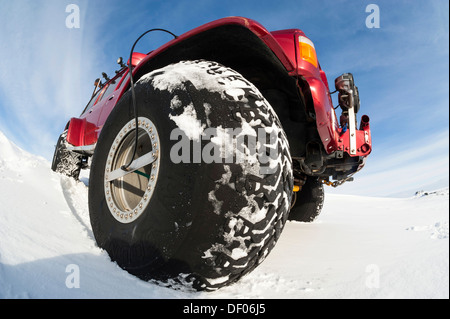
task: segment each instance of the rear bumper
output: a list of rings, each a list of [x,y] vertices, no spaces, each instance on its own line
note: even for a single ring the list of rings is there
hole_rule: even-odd
[[[314,104],[317,128],[321,140],[327,154],[331,154],[335,152],[341,152],[346,153],[352,157],[366,157],[371,153],[372,147],[372,143],[369,119],[368,115],[363,115],[358,129],[353,130],[345,129],[340,127],[332,103],[328,88],[321,80],[314,77],[305,78],[309,85],[310,91]]]

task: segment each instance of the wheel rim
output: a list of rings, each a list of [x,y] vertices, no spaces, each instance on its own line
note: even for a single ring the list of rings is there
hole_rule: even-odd
[[[134,151],[135,137],[135,120],[130,120],[120,131],[116,136],[109,152],[105,169],[104,189],[108,207],[113,217],[118,221],[122,223],[131,223],[142,215],[149,203],[152,196],[158,178],[159,166],[160,143],[158,133],[152,121],[144,117],[138,117],[138,141],[136,153],[128,172],[121,169],[121,167],[129,163]]]

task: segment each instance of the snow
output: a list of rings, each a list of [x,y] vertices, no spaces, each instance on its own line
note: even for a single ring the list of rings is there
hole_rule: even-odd
[[[25,152],[11,143],[0,131],[0,298],[84,298],[227,299],[250,298],[274,299],[335,298],[449,298],[449,188],[413,194],[408,198],[388,198],[330,194],[326,193],[325,203],[319,219],[312,223],[288,222],[277,245],[260,266],[235,284],[210,293],[171,289],[152,282],[144,282],[127,273],[110,260],[107,254],[97,246],[90,226],[87,199],[88,174],[83,171],[80,183],[50,171],[50,163],[42,158]],[[236,257],[242,252],[235,250]]]
[[[172,93],[177,89],[182,88],[188,80],[197,90],[205,89],[214,92],[230,92],[230,95],[236,100],[242,98],[245,92],[241,88],[248,88],[248,83],[240,79],[234,78],[236,74],[235,71],[211,62],[205,61],[182,61],[178,63],[169,65],[161,69],[150,72],[139,79],[137,83],[145,83],[151,81],[151,85],[155,88],[161,90],[167,90]],[[203,69],[203,72],[210,71],[208,72],[219,79],[211,82],[210,77],[205,77],[199,72],[199,68]]]
[[[190,140],[200,141],[204,129],[206,125],[204,124],[202,125],[200,120],[197,119],[197,114],[195,109],[192,103],[185,107],[183,113],[179,115],[174,116],[174,115],[169,114],[169,118],[174,121],[181,131],[183,131]]]

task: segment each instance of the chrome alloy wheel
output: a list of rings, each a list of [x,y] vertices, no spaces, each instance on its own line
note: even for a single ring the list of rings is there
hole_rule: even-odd
[[[118,133],[109,151],[107,161],[105,168],[104,192],[108,207],[113,217],[118,221],[122,223],[129,223],[135,221],[145,210],[150,201],[157,181],[159,169],[159,153],[160,143],[158,133],[155,126],[152,121],[144,117],[138,117],[138,141],[136,154],[130,166],[124,171],[121,166],[128,164],[133,154],[135,142],[135,120],[130,120]]]

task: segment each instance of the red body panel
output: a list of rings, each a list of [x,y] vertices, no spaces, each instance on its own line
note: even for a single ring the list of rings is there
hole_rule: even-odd
[[[75,146],[80,146],[95,144],[98,138],[97,132],[98,128],[94,123],[90,122],[85,118],[71,118],[68,130],[67,141],[71,144]]]
[[[306,77],[305,79],[309,84],[312,97],[314,101],[314,105],[316,116],[316,122],[318,131],[325,149],[329,153],[336,151],[339,136],[338,131],[339,127],[335,112],[332,106],[328,89],[321,79],[316,77]]]
[[[333,106],[325,73],[321,70],[320,65],[316,67],[312,64],[300,58],[299,37],[306,37],[302,30],[294,29],[270,32],[257,22],[252,20],[240,17],[230,17],[211,22],[187,32],[165,44],[147,55],[138,54],[132,59],[133,65],[137,64],[133,71],[134,75],[148,61],[175,44],[207,30],[226,25],[240,25],[249,29],[267,45],[277,57],[285,68],[289,75],[301,78],[308,83],[315,108],[317,129],[327,154],[338,151],[348,152],[349,142],[348,131],[344,133],[340,129]],[[128,85],[129,79],[119,79],[125,73],[123,69],[121,73],[114,78],[120,82],[115,91],[111,92],[106,96],[99,96],[98,101],[90,110],[78,119],[72,119],[69,129],[68,142],[76,146],[95,144],[101,129],[112,109],[125,91]],[[371,151],[371,142],[370,129],[367,116],[367,122],[362,129],[356,131],[357,153],[350,156],[367,156]]]
[[[333,107],[328,81],[325,73],[320,66],[316,67],[310,63],[302,60],[299,54],[299,36],[307,37],[302,31],[297,29],[292,29],[272,32],[272,34],[283,49],[287,57],[295,62],[295,76],[301,77],[308,83],[310,91],[314,104],[317,128],[322,142],[325,149],[328,154],[338,151],[343,151],[349,153],[349,131],[343,132],[339,126],[335,111]],[[356,152],[350,156],[367,156],[371,151],[371,143],[370,128],[367,115],[367,122],[362,130],[356,130]]]
[[[145,65],[146,62],[175,44],[183,41],[193,36],[206,31],[212,29],[225,25],[240,25],[246,27],[261,39],[277,56],[288,72],[295,72],[295,61],[289,58],[284,50],[270,32],[257,22],[253,20],[241,17],[228,17],[208,23],[189,31],[170,41],[150,53],[147,57],[143,59],[139,66],[136,67],[133,72],[136,73],[141,66]]]

